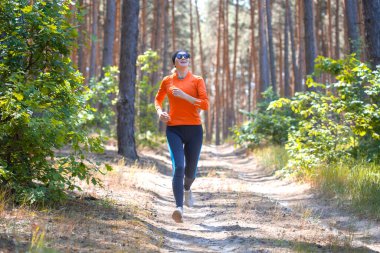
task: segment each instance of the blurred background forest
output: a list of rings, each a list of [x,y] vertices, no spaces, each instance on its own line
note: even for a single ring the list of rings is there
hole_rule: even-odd
[[[244,121],[244,114],[238,113],[240,109],[251,112],[262,98],[261,93],[271,87],[275,95],[282,97],[291,97],[297,92],[306,90],[306,76],[314,72],[314,61],[317,55],[339,59],[354,52],[361,61],[368,62],[369,58],[365,32],[365,16],[364,1],[349,0],[287,1],[226,0],[214,1],[202,0],[198,1],[180,0],[140,0],[138,55],[142,55],[148,50],[154,51],[158,58],[150,58],[148,70],[138,70],[138,81],[148,74],[146,81],[154,90],[136,89],[136,99],[142,103],[152,104],[157,85],[164,76],[169,74],[172,67],[170,56],[177,49],[185,49],[191,52],[193,73],[204,76],[211,100],[211,108],[205,115],[206,140],[218,144],[229,138],[231,127]],[[77,1],[74,7],[82,16],[79,25],[78,47],[72,52],[72,60],[87,79],[101,76],[102,68],[108,65],[119,65],[121,26],[121,7],[122,1],[118,0]],[[317,80],[324,83],[334,81],[332,77],[325,74]],[[138,118],[146,116],[144,107],[136,105]],[[369,9],[374,6],[370,6],[372,1],[368,1]]]

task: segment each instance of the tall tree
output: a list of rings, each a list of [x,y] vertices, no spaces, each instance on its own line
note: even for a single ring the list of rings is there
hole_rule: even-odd
[[[374,69],[378,65],[380,65],[380,24],[379,20],[380,14],[380,0],[374,1],[363,1],[363,8],[365,23],[365,27],[366,41],[368,48],[368,54],[371,65]]]
[[[189,1],[190,5],[190,51],[192,56],[194,56],[194,40],[193,35],[194,37],[193,28],[193,16],[192,5],[192,1]],[[195,64],[193,59],[191,62],[191,69],[194,74],[196,72],[195,68]]]
[[[258,61],[258,51],[256,47],[255,32],[255,6],[256,1],[254,0],[250,0],[250,21],[251,23],[250,28],[251,32],[250,47],[250,60],[249,58],[250,66],[250,75],[248,85],[248,110],[250,113],[251,109],[252,99],[255,104],[256,99],[257,101],[258,88],[260,80],[260,76],[258,66],[259,66]],[[251,82],[252,74],[254,74],[254,79],[255,87],[254,91],[256,95],[254,101],[252,98],[252,89]]]
[[[107,0],[106,11],[106,18],[104,26],[104,36],[103,57],[102,65],[103,69],[104,67],[111,66],[113,63],[113,58],[115,30],[115,24],[116,4],[116,0]],[[102,69],[102,76],[104,75],[104,71]]]
[[[120,71],[119,96],[117,106],[118,117],[117,124],[118,152],[121,155],[130,159],[134,160],[138,158],[135,145],[134,129],[135,95],[136,69],[138,34],[139,0],[123,0],[122,9],[121,47],[120,50]]]
[[[267,33],[265,27],[265,1],[267,0],[258,0],[259,6],[259,27],[260,49],[260,83],[258,98],[259,100],[261,97],[261,93],[265,91],[269,86],[269,79],[268,56],[267,37]]]
[[[270,0],[266,0],[266,6],[267,22],[269,50],[270,68],[271,80],[270,82],[272,86],[273,90],[275,94],[277,93],[276,86],[276,72],[275,61],[274,50],[273,39],[272,24],[271,7]]]
[[[141,36],[140,48],[139,53],[142,54],[144,53],[146,49],[147,39],[147,0],[142,0],[141,10],[140,21],[140,38]]]
[[[328,34],[327,32],[328,38],[328,57],[332,58],[333,56],[332,50],[333,44],[332,40],[333,36],[332,27],[332,19],[331,4],[331,0],[328,0],[327,3],[328,21]]]
[[[313,4],[313,0],[303,0],[304,14],[304,22],[305,44],[305,52],[306,70],[306,74],[309,75],[313,73],[314,71],[314,61],[316,57],[316,47],[315,38],[314,23]]]
[[[222,108],[224,108],[223,113],[223,121],[222,129],[223,139],[226,139],[228,135],[228,128],[230,125],[230,119],[229,115],[231,110],[230,93],[231,75],[230,71],[229,40],[229,1],[225,0],[223,4],[223,13],[222,17],[223,27],[223,65],[224,69],[222,94]]]
[[[299,81],[299,76],[298,78],[299,73],[296,58],[295,38],[295,35],[293,27],[293,19],[291,6],[288,0],[287,2],[287,11],[288,27],[290,35],[291,49],[292,57],[291,55],[292,61],[293,73],[294,87],[294,91],[300,91],[301,89],[301,84]]]
[[[85,73],[85,52],[84,54],[85,48],[85,37],[84,35],[86,27],[85,20],[85,19],[79,24],[78,33],[79,33],[78,40],[78,68],[80,72],[84,75]],[[79,0],[79,5],[78,12],[82,13],[84,8],[84,0]]]
[[[334,55],[336,59],[339,59],[340,57],[340,44],[339,27],[339,1],[341,0],[336,0],[335,3],[336,8],[335,17],[335,53]]]
[[[288,11],[289,9],[287,7],[289,3],[288,0],[286,0],[285,5],[284,12],[284,20],[285,18],[284,26],[284,95],[285,97],[289,97],[291,96],[289,71],[289,18]]]
[[[206,83],[206,87],[208,96],[210,97],[212,96],[210,87],[207,83],[206,72],[204,62],[204,58],[202,40],[202,35],[200,23],[200,18],[198,6],[198,1],[196,0],[195,1],[196,17],[197,21],[198,39],[199,43],[200,61],[201,74],[204,79]],[[207,142],[211,142],[212,137],[211,132],[211,119],[212,107],[210,107],[205,113],[205,122],[206,140]]]
[[[100,0],[93,0],[92,3],[92,27],[91,46],[90,66],[90,76],[88,77],[92,78],[96,76],[96,63],[97,53],[98,33],[98,9],[99,11],[98,5],[98,1]]]
[[[172,41],[173,53],[176,49],[177,51],[176,44],[176,39],[175,22],[175,0],[172,0],[171,3],[171,16],[172,20],[171,25],[171,29]]]
[[[345,14],[347,25],[348,38],[350,53],[358,52],[360,48],[359,32],[358,19],[358,7],[357,0],[345,0]],[[372,2],[374,1],[369,1]]]
[[[215,82],[214,80],[215,88],[215,104],[214,102],[215,110],[214,109],[215,117],[215,144],[218,145],[220,144],[220,109],[221,111],[220,104],[220,96],[219,81],[220,55],[221,33],[222,22],[223,8],[222,9],[223,0],[219,0],[219,7],[217,35],[216,59],[215,76]]]
[[[238,36],[239,24],[238,26],[239,18],[239,0],[237,0],[235,4],[235,27],[234,46],[234,51],[233,68],[232,73],[233,75],[231,85],[231,95],[230,93],[231,99],[231,111],[230,113],[232,118],[231,121],[232,124],[235,124],[235,112],[234,114],[235,108],[235,87],[237,87],[236,80],[236,71],[237,60]]]
[[[162,57],[163,59],[163,63],[162,70],[163,76],[165,76],[169,74],[168,65],[168,47],[169,41],[168,30],[167,28],[169,24],[168,15],[164,15],[163,19],[162,29],[164,34],[163,49]],[[164,2],[163,7],[163,11],[164,13],[168,13],[169,9],[169,0],[163,0]]]
[[[305,59],[304,44],[305,46],[304,39],[304,25],[302,21],[303,21],[303,9],[304,11],[303,4],[303,0],[298,0],[298,19],[297,17],[298,25],[298,63],[299,69],[298,80],[296,83],[296,91],[302,91],[303,89],[302,81],[304,76],[305,64]]]

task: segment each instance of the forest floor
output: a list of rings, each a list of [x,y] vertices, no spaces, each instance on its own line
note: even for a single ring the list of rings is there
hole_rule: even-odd
[[[334,199],[323,198],[307,184],[302,184],[279,178],[258,164],[255,157],[247,155],[244,150],[236,150],[231,146],[214,146],[204,145],[199,163],[198,176],[192,187],[196,202],[193,208],[184,207],[184,223],[176,223],[171,219],[174,203],[171,187],[171,161],[165,145],[158,150],[140,150],[140,163],[127,166],[122,158],[118,156],[114,146],[108,146],[106,154],[94,156],[94,160],[111,163],[115,170],[102,177],[105,188],[83,185],[84,193],[73,193],[70,201],[47,208],[15,207],[0,200],[0,252],[23,252],[32,249],[32,245],[45,250],[33,252],[380,252],[380,222],[360,217],[347,210]]]

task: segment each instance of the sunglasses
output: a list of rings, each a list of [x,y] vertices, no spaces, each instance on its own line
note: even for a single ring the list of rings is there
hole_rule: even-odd
[[[190,54],[186,53],[180,53],[182,54],[177,54],[176,57],[178,59],[189,59],[190,58]]]

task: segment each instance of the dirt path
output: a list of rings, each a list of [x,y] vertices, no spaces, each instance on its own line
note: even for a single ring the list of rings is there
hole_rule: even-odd
[[[105,154],[92,156],[93,161],[111,163],[115,170],[103,176],[104,188],[82,184],[83,192],[74,193],[72,198],[54,207],[38,209],[13,205],[0,196],[0,252],[52,252],[111,252],[291,252],[380,252],[380,226],[378,222],[361,219],[336,207],[333,200],[326,201],[312,193],[308,185],[302,185],[278,179],[257,164],[254,157],[247,157],[243,150],[236,151],[230,146],[218,147],[204,146],[199,165],[199,175],[192,187],[196,201],[194,208],[184,208],[184,224],[177,224],[171,219],[174,203],[171,186],[171,160],[165,147],[155,151],[141,151],[141,162],[126,166],[123,158],[117,154],[115,145],[109,145]],[[39,251],[30,249],[34,239],[34,245],[40,245]]]
[[[374,222],[359,220],[351,214],[336,210],[333,204],[325,202],[311,193],[308,185],[302,185],[284,181],[266,173],[264,169],[257,165],[254,158],[245,157],[244,152],[235,152],[232,147],[220,147],[204,146],[199,167],[199,176],[193,185],[193,191],[197,202],[193,208],[184,208],[184,224],[178,224],[171,220],[174,203],[171,190],[171,178],[170,159],[166,150],[162,149],[159,153],[143,152],[144,159],[154,160],[160,172],[156,175],[146,174],[141,182],[137,182],[137,186],[156,195],[149,207],[155,214],[155,218],[152,224],[164,238],[161,252],[378,252],[380,248],[380,236],[379,225]]]

